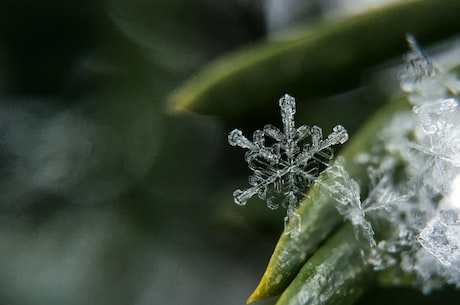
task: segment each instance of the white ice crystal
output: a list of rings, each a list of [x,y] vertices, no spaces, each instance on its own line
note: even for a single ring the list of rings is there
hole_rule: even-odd
[[[442,264],[447,267],[456,269],[456,272],[460,272],[460,251],[458,251],[460,244],[460,211],[456,210],[442,210],[437,213],[437,215],[430,220],[418,236],[418,239],[423,248],[435,257]]]
[[[460,91],[460,83],[453,74],[443,72],[435,66],[418,46],[413,37],[407,36],[411,52],[405,57],[406,67],[400,75],[401,87],[407,94],[413,113],[404,112],[397,114],[391,122],[377,134],[376,141],[373,151],[356,159],[362,164],[368,164],[370,184],[365,199],[361,198],[360,185],[352,179],[340,164],[331,166],[328,170],[333,174],[334,182],[327,186],[329,194],[335,199],[338,212],[353,224],[356,237],[360,242],[364,259],[378,271],[393,266],[398,266],[402,271],[413,274],[416,278],[414,285],[426,293],[445,284],[452,284],[460,287],[460,115],[458,108],[458,95]]]
[[[257,194],[260,199],[266,200],[269,208],[274,209],[281,205],[289,210],[284,222],[295,221],[300,225],[299,216],[294,212],[299,201],[304,195],[306,190],[317,178],[321,170],[333,157],[332,145],[345,143],[348,139],[348,134],[344,127],[340,125],[335,126],[332,133],[324,140],[321,129],[317,126],[310,127],[306,125],[295,128],[294,116],[296,109],[295,98],[286,93],[279,101],[283,126],[283,131],[271,125],[267,125],[262,129],[254,132],[252,141],[246,138],[240,130],[236,129],[230,132],[228,136],[229,145],[239,146],[248,150],[244,156],[253,173],[249,178],[249,183],[251,187],[245,190],[238,189],[233,193],[235,202],[240,205],[245,205],[248,200]]]
[[[389,223],[393,229],[393,235],[379,241],[380,257],[388,257],[391,253],[395,263],[399,262],[402,270],[415,275],[417,279],[415,283],[423,292],[427,293],[445,283],[460,286],[460,209],[456,192],[459,186],[460,168],[460,120],[457,96],[460,90],[460,83],[453,74],[444,73],[433,64],[416,43],[413,37],[408,36],[409,45],[412,50],[406,57],[406,68],[400,75],[401,87],[408,95],[409,101],[412,105],[412,115],[401,114],[386,128],[384,150],[396,159],[400,159],[405,169],[406,181],[398,185],[405,185],[408,198],[387,215],[379,214],[381,218],[387,217]],[[407,122],[401,125],[402,119]]]
[[[408,196],[395,189],[393,185],[394,163],[391,159],[377,160],[381,163],[380,168],[370,167],[368,169],[371,183],[369,192],[364,200],[361,197],[361,189],[359,183],[350,176],[344,166],[346,160],[340,156],[335,163],[326,170],[333,179],[331,183],[321,184],[325,190],[335,201],[335,205],[338,211],[345,219],[350,221],[355,230],[355,236],[361,245],[361,254],[364,260],[370,263],[378,270],[385,266],[389,266],[388,257],[382,257],[377,253],[378,247],[373,227],[370,219],[374,216],[374,218],[379,218],[381,214],[387,215],[399,207],[400,205],[408,200]],[[381,243],[380,247],[385,246]]]
[[[389,215],[394,231],[394,235],[380,242],[397,249],[396,253],[401,254],[400,265],[402,270],[416,275],[417,279],[416,284],[425,292],[429,292],[445,283],[460,286],[460,208],[456,191],[459,187],[460,167],[460,120],[457,96],[460,90],[460,83],[453,74],[444,73],[434,66],[430,60],[417,45],[413,37],[408,36],[409,45],[412,50],[406,57],[406,68],[400,76],[401,88],[408,93],[409,101],[412,105],[412,118],[404,117],[410,122],[406,124],[406,129],[411,131],[411,135],[400,136],[400,123],[392,123],[386,131],[394,136],[390,139],[387,135],[387,151],[403,160],[407,177],[406,185],[410,198]],[[403,218],[398,219],[393,216],[397,213]]]
[[[336,202],[336,207],[338,211],[343,217],[351,222],[355,229],[355,235],[357,240],[362,241],[362,245],[368,245],[372,248],[376,247],[374,236],[374,231],[371,224],[365,217],[366,212],[360,197],[361,190],[359,184],[354,179],[350,177],[342,164],[346,161],[342,158],[338,158],[338,160],[326,170],[334,178],[331,183],[321,184]],[[361,253],[363,257],[367,257],[368,249],[361,248]]]

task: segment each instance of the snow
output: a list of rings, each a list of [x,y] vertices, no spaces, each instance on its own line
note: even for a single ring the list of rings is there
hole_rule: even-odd
[[[310,185],[316,181],[322,168],[333,158],[332,146],[345,143],[348,139],[348,134],[345,128],[340,125],[335,126],[327,138],[323,139],[321,127],[303,125],[297,128],[295,126],[294,115],[296,111],[296,105],[295,98],[286,93],[279,101],[283,126],[283,131],[271,125],[266,125],[263,129],[254,131],[252,142],[246,138],[240,130],[236,129],[230,132],[228,136],[229,145],[238,146],[248,150],[244,156],[253,174],[249,177],[250,188],[244,190],[238,189],[233,192],[235,204],[245,205],[248,200],[257,194],[260,199],[267,201],[267,206],[271,209],[277,209],[281,204],[288,211],[285,223],[296,221],[296,231],[300,230],[299,215],[295,214],[295,209]]]

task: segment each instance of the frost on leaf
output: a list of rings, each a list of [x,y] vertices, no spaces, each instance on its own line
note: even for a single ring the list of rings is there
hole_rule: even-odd
[[[460,251],[458,251],[460,244],[460,210],[441,210],[438,214],[431,219],[420,233],[417,239],[425,250],[438,259],[441,264],[449,268],[453,268],[460,272]]]
[[[228,136],[229,144],[247,149],[245,158],[253,174],[249,178],[250,187],[244,190],[238,189],[233,193],[235,202],[240,205],[245,205],[248,200],[256,195],[261,199],[266,201],[269,208],[276,209],[281,205],[288,210],[285,222],[296,222],[297,231],[300,225],[299,216],[295,212],[298,203],[304,195],[306,190],[317,178],[321,170],[325,168],[333,157],[332,145],[345,143],[348,139],[348,134],[344,127],[340,125],[335,126],[327,138],[323,139],[322,130],[317,126],[310,127],[306,125],[295,128],[294,116],[296,109],[295,98],[286,94],[279,101],[283,126],[282,130],[268,124],[262,129],[254,132],[252,141],[245,137],[241,131],[237,129],[230,132]]]
[[[401,88],[409,94],[409,100],[413,106],[413,113],[417,115],[424,133],[429,134],[435,134],[439,132],[443,132],[453,127],[449,122],[453,113],[456,110],[457,102],[454,96],[460,92],[460,84],[454,75],[449,73],[442,73],[431,61],[417,44],[415,40],[412,36],[408,35],[407,39],[411,50],[405,57],[406,63],[405,69],[399,74]]]
[[[367,158],[373,162],[368,165],[370,169],[376,169],[377,173],[370,171],[371,183],[368,196],[361,204],[363,222],[369,221],[376,233],[376,248],[368,241],[364,246],[371,245],[371,256],[367,261],[379,270],[398,265],[402,271],[412,274],[415,278],[414,285],[426,293],[447,283],[460,286],[460,196],[457,191],[460,186],[460,116],[458,108],[458,95],[460,91],[460,83],[453,74],[443,72],[437,68],[418,46],[413,37],[408,36],[408,41],[411,52],[405,57],[406,65],[400,76],[401,89],[406,92],[412,108],[412,113],[399,113],[377,136],[377,141],[371,156]],[[357,224],[356,231],[364,229]]]
[[[458,102],[457,96],[460,91],[460,83],[454,74],[444,73],[433,65],[417,44],[412,36],[408,36],[409,45],[412,50],[406,58],[406,66],[404,72],[400,74],[401,88],[409,94],[409,101],[413,106],[412,110],[417,124],[414,129],[415,139],[409,142],[409,150],[404,155],[410,158],[415,168],[414,176],[422,174],[423,184],[437,192],[447,192],[450,181],[454,178],[456,171],[451,168],[460,168],[460,129],[457,110]]]
[[[392,168],[395,163],[390,160],[379,160],[380,168],[369,167],[368,170],[371,183],[369,190],[365,199],[361,199],[361,189],[359,183],[350,176],[344,166],[345,158],[338,158],[336,162],[331,166],[327,170],[332,182],[322,185],[323,191],[330,195],[335,202],[335,206],[338,211],[346,220],[350,221],[354,228],[356,240],[360,242],[362,256],[365,261],[373,265],[374,269],[378,270],[389,264],[387,257],[381,257],[378,251],[378,247],[372,222],[371,221],[379,218],[383,215],[385,217],[402,203],[407,202],[408,196],[396,190],[393,184],[393,172]]]
[[[367,257],[372,250],[376,248],[376,243],[374,237],[374,231],[369,221],[365,218],[366,214],[365,208],[360,196],[361,191],[358,182],[349,176],[343,165],[345,161],[343,158],[338,158],[338,160],[326,170],[332,178],[332,183],[323,184],[321,185],[325,190],[335,201],[335,206],[340,214],[347,220],[351,222],[355,230],[355,236],[358,241],[360,241],[362,246],[361,251],[363,258]]]
[[[349,176],[340,161],[327,169],[334,182],[323,186],[334,201],[335,205],[340,214],[353,225],[365,262],[373,266],[375,270],[382,270],[391,267],[400,267],[402,278],[395,278],[395,283],[407,278],[407,272],[414,278],[413,285],[427,293],[446,284],[460,286],[460,115],[458,108],[460,84],[455,75],[443,72],[437,68],[418,46],[413,37],[408,36],[408,41],[411,51],[406,57],[406,66],[400,75],[401,87],[407,94],[413,112],[400,112],[378,133],[372,151],[358,156],[355,161],[368,166],[369,185],[365,185],[365,197],[361,198],[360,185]]]

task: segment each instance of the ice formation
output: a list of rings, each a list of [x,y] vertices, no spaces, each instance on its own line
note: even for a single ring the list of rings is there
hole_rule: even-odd
[[[408,223],[399,227],[399,232],[404,231],[410,232],[412,237],[411,246],[406,252],[411,254],[411,264],[401,264],[402,270],[417,274],[417,284],[424,292],[428,292],[444,283],[460,286],[460,210],[455,193],[460,172],[460,116],[457,109],[458,103],[457,97],[460,90],[460,83],[453,74],[443,73],[435,67],[417,45],[414,39],[409,35],[408,40],[412,50],[406,58],[406,70],[401,76],[401,88],[408,93],[414,118],[413,137],[406,147],[400,143],[399,154],[407,165],[408,187],[414,190],[410,200],[406,205],[405,215]],[[414,66],[419,67],[415,71]]]
[[[460,83],[453,74],[443,72],[434,65],[418,46],[413,37],[407,36],[411,52],[405,57],[406,67],[400,75],[401,88],[407,93],[412,107],[412,113],[399,113],[378,135],[374,151],[363,158],[359,158],[368,164],[370,181],[369,192],[364,200],[360,198],[360,187],[357,182],[350,178],[339,162],[328,169],[335,175],[335,185],[325,186],[335,200],[338,211],[354,225],[357,238],[361,241],[364,259],[378,270],[394,267],[415,276],[414,285],[426,293],[447,283],[460,287],[460,179],[460,115],[457,109],[459,102],[457,98],[460,88]]]
[[[253,174],[249,178],[250,187],[245,190],[237,189],[233,194],[235,202],[240,205],[245,205],[248,200],[257,194],[260,199],[266,200],[269,208],[275,209],[280,205],[288,209],[285,223],[295,221],[295,231],[285,233],[294,234],[299,231],[300,222],[295,210],[300,200],[304,195],[306,190],[317,178],[320,172],[333,157],[332,145],[345,143],[348,139],[348,134],[345,128],[340,125],[334,126],[332,133],[324,140],[321,129],[317,126],[310,127],[306,125],[295,128],[294,116],[296,109],[295,98],[287,94],[279,99],[283,127],[283,131],[271,125],[266,125],[263,129],[254,131],[252,142],[246,138],[240,130],[236,129],[230,132],[228,136],[229,145],[238,146],[248,150],[244,156]]]

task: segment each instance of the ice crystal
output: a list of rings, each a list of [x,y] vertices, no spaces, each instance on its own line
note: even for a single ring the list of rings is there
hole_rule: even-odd
[[[374,265],[375,269],[382,269],[383,265],[388,266],[389,262],[385,261],[388,257],[381,257],[378,252],[378,247],[371,219],[379,218],[381,214],[388,214],[398,208],[400,204],[407,201],[408,196],[399,191],[395,190],[392,177],[394,173],[393,168],[395,164],[392,159],[379,160],[381,168],[369,167],[369,177],[371,181],[370,189],[365,199],[361,199],[361,188],[358,182],[349,175],[344,166],[345,160],[340,156],[335,163],[326,170],[332,178],[332,182],[322,185],[324,191],[330,194],[331,198],[335,200],[335,205],[338,211],[346,220],[350,221],[355,230],[355,236],[361,245],[361,254],[364,260]]]
[[[359,184],[352,178],[348,174],[343,165],[345,161],[343,158],[339,158],[335,163],[326,170],[335,179],[332,179],[332,183],[321,184],[336,202],[336,207],[338,211],[343,217],[351,222],[355,229],[355,235],[357,240],[362,241],[362,245],[368,245],[372,248],[376,247],[374,236],[374,231],[371,224],[365,217],[365,208],[361,199],[360,194],[361,192]],[[367,257],[367,249],[363,248],[361,252],[363,257]]]
[[[348,134],[345,128],[340,125],[335,126],[332,132],[327,138],[323,140],[322,129],[317,126],[311,126],[303,125],[297,128],[295,127],[294,116],[296,109],[295,98],[286,93],[279,101],[283,126],[283,131],[271,125],[267,125],[262,129],[254,132],[252,141],[245,137],[241,131],[237,129],[230,132],[228,136],[229,145],[239,146],[248,150],[244,156],[253,174],[249,178],[250,187],[245,190],[238,189],[233,193],[235,204],[245,205],[248,200],[257,194],[260,199],[266,200],[269,208],[276,209],[281,205],[287,209],[287,215],[284,222],[296,222],[297,231],[300,225],[299,216],[295,212],[298,203],[304,195],[306,190],[317,178],[320,172],[333,157],[332,145],[345,143],[348,139]]]
[[[449,268],[453,268],[460,272],[460,251],[458,251],[460,244],[460,211],[456,210],[441,210],[437,215],[430,220],[418,236],[418,240],[424,249],[437,258],[441,264]]]
[[[408,148],[401,155],[405,157],[411,167],[413,177],[420,177],[423,186],[431,189],[434,194],[443,194],[449,192],[449,185],[460,169],[460,135],[459,118],[457,108],[458,104],[457,95],[460,90],[460,83],[453,74],[443,73],[428,60],[421,49],[417,45],[413,37],[409,36],[408,40],[412,50],[411,55],[418,58],[424,58],[420,70],[421,76],[413,77],[412,86],[408,86],[407,78],[401,78],[401,88],[409,94],[409,100],[413,106],[412,111],[415,116],[414,139],[409,142]],[[410,74],[411,61],[406,64],[406,74]]]
[[[336,202],[337,211],[354,225],[356,238],[361,242],[363,258],[378,271],[393,266],[399,266],[401,271],[412,274],[415,278],[414,285],[426,293],[445,284],[452,284],[460,287],[460,193],[460,120],[458,94],[460,90],[460,83],[453,74],[443,72],[437,68],[420,48],[413,37],[407,36],[411,52],[405,57],[406,65],[400,76],[402,90],[407,93],[412,109],[411,113],[404,112],[397,114],[391,122],[376,135],[376,142],[372,151],[357,157],[355,161],[368,166],[368,177],[371,184],[364,187],[368,190],[365,199],[361,198],[360,184],[349,176],[342,164],[338,163],[328,169],[334,179],[333,183],[326,186],[326,190]]]
[[[400,75],[401,87],[408,95],[409,101],[412,105],[412,115],[401,114],[381,133],[386,142],[382,145],[389,156],[400,162],[405,170],[405,183],[398,183],[405,186],[407,199],[396,206],[394,210],[386,214],[379,214],[380,219],[385,218],[394,233],[379,241],[380,258],[393,257],[392,264],[398,264],[403,271],[414,274],[417,280],[414,284],[427,293],[445,283],[460,286],[460,243],[459,239],[460,227],[460,207],[452,203],[458,199],[452,199],[456,187],[451,185],[460,174],[460,118],[457,108],[458,102],[457,95],[460,90],[460,83],[453,74],[443,72],[434,65],[417,44],[412,36],[408,36],[408,41],[411,51],[406,57],[406,67]],[[395,181],[393,189],[398,189]]]

